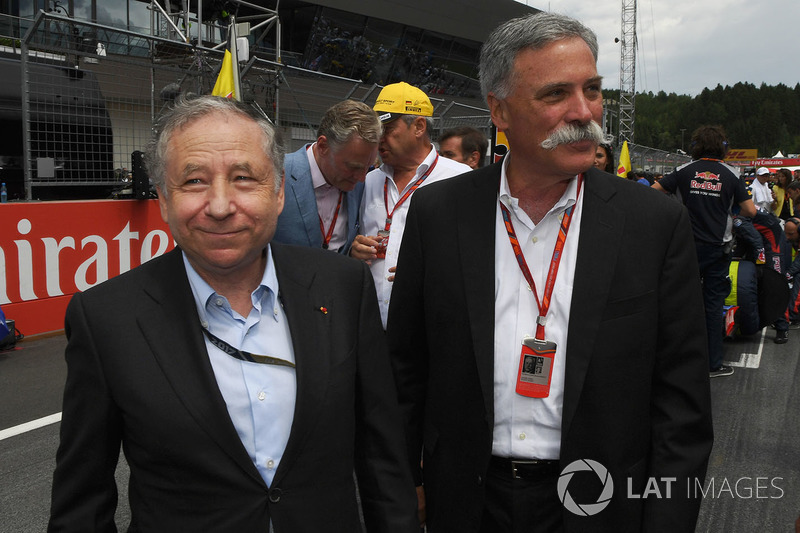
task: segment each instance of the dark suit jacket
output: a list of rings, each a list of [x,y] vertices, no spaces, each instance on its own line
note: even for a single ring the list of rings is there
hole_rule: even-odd
[[[285,199],[284,208],[279,218],[273,242],[293,244],[321,249],[323,240],[319,223],[319,216],[311,176],[311,172],[306,153],[307,145],[297,151],[285,156]],[[338,249],[339,253],[347,255],[358,232],[359,209],[363,193],[364,184],[359,182],[353,191],[345,193],[347,218],[347,237],[345,245]]]
[[[692,234],[685,209],[649,188],[591,169],[585,179],[582,220],[568,335],[560,462],[562,468],[579,459],[593,459],[608,468],[614,483],[613,499],[605,510],[591,517],[580,517],[564,510],[565,531],[693,531],[700,501],[686,497],[686,479],[704,478],[712,437],[705,324]],[[419,467],[419,451],[424,448],[424,474],[430,532],[476,532],[484,501],[484,483],[492,450],[495,264],[495,220],[501,163],[416,191],[410,208],[388,318],[388,338],[401,406],[406,421],[412,465]],[[670,499],[627,499],[627,478],[631,477],[632,494],[642,495],[648,476],[677,478]],[[599,481],[589,495],[587,485],[573,480],[567,490],[577,503],[596,503],[599,493]]]
[[[129,496],[132,518],[131,531],[184,531],[267,532],[270,518],[277,533],[332,531],[350,533],[360,530],[353,471],[357,474],[368,531],[415,531],[416,503],[399,423],[396,399],[371,276],[367,268],[353,259],[306,248],[272,245],[272,249],[284,307],[289,322],[296,360],[297,402],[289,440],[271,487],[267,487],[240,441],[215,380],[180,251],[175,250],[72,298],[66,317],[68,375],[64,398],[61,440],[54,477],[50,531],[112,531],[117,497],[114,474],[121,442],[131,470]]]

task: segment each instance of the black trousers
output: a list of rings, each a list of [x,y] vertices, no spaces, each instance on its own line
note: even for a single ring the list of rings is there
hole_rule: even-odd
[[[515,478],[510,466],[498,461],[493,460],[486,478],[486,497],[480,529],[480,533],[557,533],[563,531],[562,514],[565,510],[557,494],[557,484],[560,473],[558,463],[539,466],[527,467],[519,472],[519,478]]]

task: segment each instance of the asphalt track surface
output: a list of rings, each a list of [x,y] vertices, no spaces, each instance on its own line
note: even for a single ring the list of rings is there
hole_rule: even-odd
[[[800,330],[791,330],[788,344],[777,345],[772,342],[774,330],[767,328],[754,336],[725,342],[726,360],[736,367],[734,375],[711,379],[715,438],[706,484],[693,488],[705,495],[696,532],[792,532],[800,511]],[[62,334],[23,339],[14,351],[0,352],[0,533],[24,533],[45,531],[49,511],[51,482],[57,448],[62,396],[66,369],[62,354],[66,341]],[[117,473],[120,496],[117,523],[119,530],[125,531],[130,518],[126,503],[127,467],[122,458]]]

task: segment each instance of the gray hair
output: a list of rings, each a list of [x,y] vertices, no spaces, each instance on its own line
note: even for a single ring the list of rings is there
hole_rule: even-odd
[[[429,141],[431,140],[434,126],[434,122],[432,117],[423,116],[417,115],[401,115],[400,119],[404,121],[409,126],[418,118],[424,118],[426,125],[426,134]]]
[[[507,21],[493,31],[481,49],[480,60],[480,76],[481,89],[485,100],[490,92],[497,98],[502,100],[509,96],[514,80],[514,62],[519,52],[526,49],[539,49],[555,41],[577,37],[585,41],[592,53],[596,63],[598,56],[598,45],[595,33],[578,21],[564,15],[540,12]]]
[[[256,111],[248,104],[231,99],[207,95],[203,96],[181,95],[175,102],[157,121],[154,136],[145,153],[145,163],[149,176],[162,195],[167,196],[167,190],[165,186],[168,144],[174,132],[202,118],[215,113],[226,115],[237,115],[251,120],[257,124],[264,134],[263,147],[264,152],[271,160],[275,173],[275,191],[279,191],[282,183],[284,151],[277,132],[268,119]]]
[[[349,142],[354,136],[358,136],[367,143],[378,144],[382,134],[382,127],[376,112],[365,103],[351,100],[345,100],[334,105],[328,109],[323,117],[318,130],[318,137],[324,135],[333,149],[337,150]]]

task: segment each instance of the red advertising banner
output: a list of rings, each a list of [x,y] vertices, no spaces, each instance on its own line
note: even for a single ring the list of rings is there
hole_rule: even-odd
[[[726,162],[733,166],[742,167],[761,167],[761,166],[773,168],[794,167],[800,166],[800,158],[785,158],[771,159],[761,158],[763,159],[745,160],[726,160]]]
[[[100,200],[90,201],[9,203],[0,205],[0,303],[7,318],[14,319],[16,326],[25,336],[63,329],[64,312],[72,294],[86,289],[137,266],[173,248],[174,244],[168,228],[161,218],[157,200]]]

